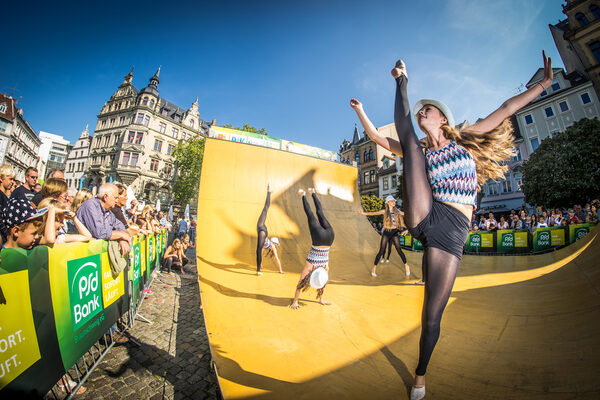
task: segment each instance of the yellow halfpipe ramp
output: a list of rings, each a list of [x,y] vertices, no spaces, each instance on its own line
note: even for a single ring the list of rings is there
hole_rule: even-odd
[[[225,398],[326,399],[408,398],[417,361],[423,287],[413,284],[421,274],[421,253],[405,252],[414,274],[406,281],[400,258],[393,252],[390,264],[380,264],[376,279],[369,275],[380,237],[357,211],[359,204],[356,168],[287,152],[207,138],[199,195],[197,253],[198,275],[206,326],[222,393]],[[427,399],[599,399],[600,384],[597,378],[600,367],[600,251],[596,229],[583,240],[567,248],[546,255],[501,257],[465,256],[442,323],[442,333],[427,371]],[[299,311],[288,309],[310,245],[310,236],[298,189],[315,186],[336,236],[330,254],[330,278],[324,297],[334,305],[322,306],[316,302],[314,289],[301,294]],[[265,201],[267,182],[273,191],[266,224],[270,236],[280,237],[280,255],[285,274],[280,276],[273,260],[266,257],[262,276],[255,275],[256,223]]]

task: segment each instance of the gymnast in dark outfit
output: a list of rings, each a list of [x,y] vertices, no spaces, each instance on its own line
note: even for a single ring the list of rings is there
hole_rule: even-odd
[[[450,296],[462,255],[462,250],[469,232],[471,218],[480,186],[489,179],[503,179],[507,166],[502,163],[514,154],[514,138],[508,118],[535,99],[552,83],[553,75],[550,59],[543,54],[544,68],[543,77],[525,91],[509,99],[487,117],[472,125],[455,125],[450,108],[440,101],[427,99],[418,101],[412,111],[420,129],[426,134],[426,145],[424,149],[413,128],[407,94],[407,76],[405,64],[399,60],[392,72],[396,85],[394,119],[398,140],[381,136],[366,115],[359,100],[352,99],[350,105],[356,112],[366,132],[373,141],[394,153],[403,157],[403,202],[406,224],[412,235],[423,243],[423,277],[425,288],[418,364],[415,373],[415,381],[411,391],[411,400],[421,400],[425,395],[425,375],[427,366],[440,334],[440,326],[442,315]]]
[[[380,259],[383,261],[383,257],[389,244],[389,250],[387,256],[389,263],[389,257],[391,250],[391,244],[394,245],[405,267],[406,278],[410,278],[410,268],[401,247],[398,235],[405,230],[404,222],[402,217],[404,213],[396,207],[396,200],[390,195],[385,200],[385,209],[374,212],[366,212],[359,206],[359,214],[369,216],[383,215],[383,230],[380,244],[380,248],[375,258],[371,273],[373,277],[377,277],[376,269]]]
[[[304,190],[300,189],[299,194],[301,195],[304,209],[307,216],[309,229],[310,230],[312,245],[309,253],[297,287],[293,301],[289,308],[296,309],[300,307],[298,300],[301,291],[307,290],[310,286],[310,276],[318,268],[324,268],[329,272],[329,250],[334,240],[334,232],[332,227],[324,216],[321,204],[313,188],[307,189],[312,196],[315,206],[317,217],[316,219],[306,198]],[[323,300],[324,287],[317,290],[317,298],[322,305],[330,305],[331,303]]]
[[[268,209],[270,206],[270,194],[271,196],[270,184],[267,187],[267,195],[264,206],[257,223],[257,247],[256,251],[257,263],[257,275],[261,275],[263,253],[266,251],[274,258],[278,266],[280,274],[284,273],[282,269],[280,260],[278,256],[277,247],[279,244],[278,238],[274,237],[269,240],[268,231],[265,225]]]

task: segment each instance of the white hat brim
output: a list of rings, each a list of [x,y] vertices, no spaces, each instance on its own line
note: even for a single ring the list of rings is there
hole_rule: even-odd
[[[448,121],[448,125],[453,128],[455,127],[455,121],[452,113],[450,109],[447,105],[440,101],[429,99],[421,99],[414,105],[413,110],[413,116],[417,119],[418,112],[426,105],[432,105],[439,109],[444,115]]]

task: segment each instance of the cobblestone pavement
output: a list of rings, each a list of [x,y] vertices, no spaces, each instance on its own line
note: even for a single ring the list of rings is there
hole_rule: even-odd
[[[130,336],[140,343],[140,348],[131,342],[115,345],[84,384],[87,390],[76,399],[106,399],[220,399],[216,377],[210,367],[210,354],[201,305],[195,265],[187,265],[185,276],[160,274],[156,276],[150,288],[154,293],[146,297],[138,313],[153,322],[149,324],[137,319],[129,332]],[[195,251],[190,249],[187,255],[195,263]]]

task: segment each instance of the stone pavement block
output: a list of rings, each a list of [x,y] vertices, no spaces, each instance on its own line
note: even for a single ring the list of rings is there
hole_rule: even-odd
[[[139,313],[152,321],[151,325],[136,319],[134,326],[127,332],[142,345],[138,347],[131,342],[114,346],[84,384],[88,391],[76,399],[100,400],[104,398],[135,399],[206,399],[213,400],[217,399],[217,381],[210,367],[210,358],[208,342],[200,301],[195,265],[186,266],[187,273],[183,278],[179,274],[169,275],[157,275],[151,287],[155,293],[146,297],[140,309]],[[187,252],[190,259],[195,260],[193,249]]]

